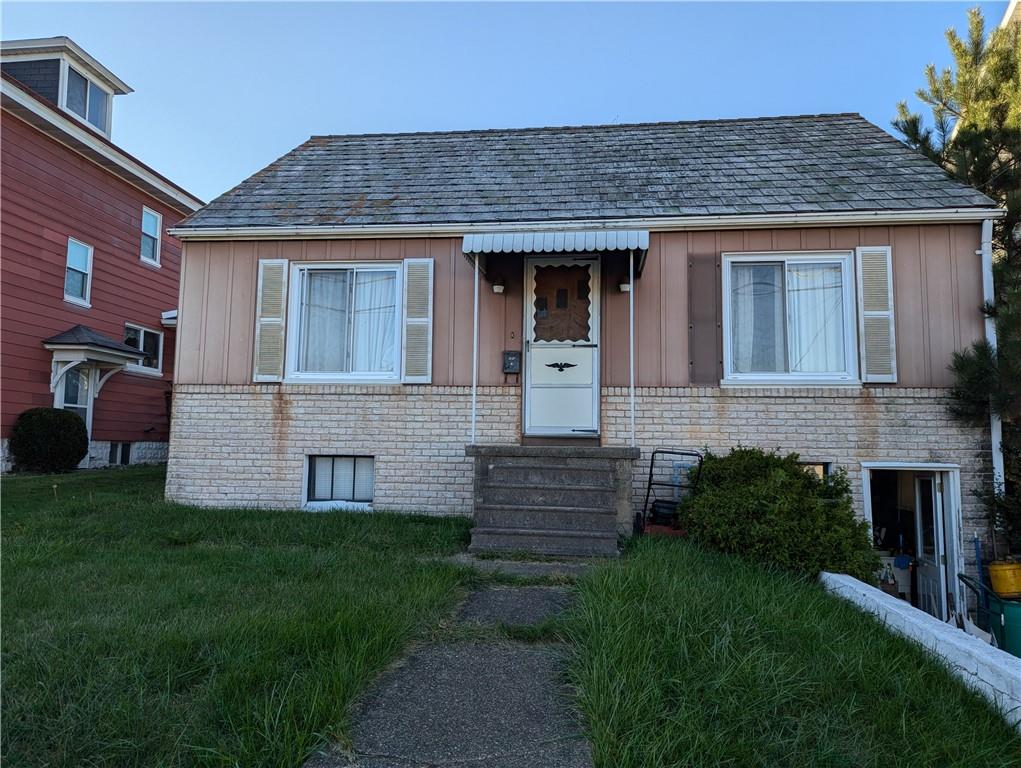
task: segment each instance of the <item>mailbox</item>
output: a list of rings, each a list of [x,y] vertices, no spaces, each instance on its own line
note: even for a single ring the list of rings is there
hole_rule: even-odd
[[[520,351],[503,351],[503,374],[521,374],[522,355]]]

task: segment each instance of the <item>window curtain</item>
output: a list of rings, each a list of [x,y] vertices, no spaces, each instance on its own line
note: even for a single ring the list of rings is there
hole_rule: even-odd
[[[789,316],[790,371],[807,373],[838,372],[845,370],[843,284],[840,264],[811,264],[789,263],[787,271],[787,300]]]
[[[783,288],[783,264],[733,264],[731,274],[731,350],[733,371],[737,373],[786,372],[786,354]]]
[[[389,271],[368,270],[357,272],[355,283],[354,318],[353,336],[354,340],[353,372],[391,372],[395,370],[395,354],[394,344],[395,330],[396,274]]]
[[[348,270],[306,271],[302,311],[301,370],[312,372],[342,372],[350,370],[348,358],[349,322],[349,311],[352,273]]]

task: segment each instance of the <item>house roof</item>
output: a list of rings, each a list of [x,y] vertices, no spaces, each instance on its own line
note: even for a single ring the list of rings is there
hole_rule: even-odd
[[[465,224],[825,212],[895,211],[970,207],[991,208],[995,204],[978,192],[949,178],[941,169],[856,113],[787,117],[573,127],[313,137],[186,219],[174,231],[226,228]]]
[[[57,37],[24,39],[0,41],[0,57],[6,58],[15,56],[36,55],[40,56],[48,54],[65,55],[74,61],[75,65],[87,71],[91,76],[107,85],[116,94],[121,95],[130,93],[134,90],[66,35]]]
[[[201,208],[203,201],[123,150],[90,125],[70,117],[56,104],[41,96],[6,72],[0,74],[0,106],[42,132],[181,213],[189,213]]]
[[[86,346],[99,348],[127,354],[136,357],[142,357],[141,352],[137,349],[103,335],[83,325],[79,324],[65,331],[45,339],[42,343],[50,347],[59,346]]]

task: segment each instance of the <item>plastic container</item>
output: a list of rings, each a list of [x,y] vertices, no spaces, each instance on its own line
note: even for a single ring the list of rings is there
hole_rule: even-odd
[[[1021,657],[1021,602],[1009,600],[1003,600],[989,599],[990,629],[995,636],[999,647],[1003,650],[1017,657]]]
[[[1021,597],[1021,563],[1007,562],[994,562],[989,564],[988,569],[991,587],[1001,598],[1012,598]]]

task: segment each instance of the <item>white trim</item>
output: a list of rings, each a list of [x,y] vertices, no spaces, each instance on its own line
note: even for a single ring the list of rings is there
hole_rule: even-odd
[[[629,314],[629,419],[630,441],[631,447],[636,447],[636,413],[635,378],[635,293],[633,289],[635,276],[634,271],[634,250],[629,250],[628,310]]]
[[[480,273],[480,256],[476,254],[473,259],[474,265],[473,304],[473,329],[472,362],[471,409],[471,421],[470,444],[476,444],[477,410],[478,368],[479,348],[479,295]]]
[[[90,128],[85,128],[78,123],[77,116],[73,119],[45,104],[4,79],[0,84],[0,94],[12,100],[19,106],[51,124],[75,141],[86,146],[89,150],[96,153],[146,184],[150,185],[162,194],[175,201],[188,211],[193,212],[204,206],[201,200],[179,190],[157,176],[153,172],[127,156],[117,148],[105,143],[89,133]],[[151,191],[133,184],[144,193],[151,195]],[[97,162],[86,155],[81,155],[93,163]],[[72,146],[72,151],[83,154]]]
[[[311,239],[345,237],[359,237],[372,238],[385,236],[456,237],[475,232],[529,232],[553,230],[573,231],[584,230],[646,229],[656,231],[792,227],[974,222],[1000,218],[1006,214],[1001,208],[944,208],[901,211],[825,212],[773,214],[741,214],[718,216],[641,217],[598,220],[579,219],[510,223],[488,222],[475,223],[455,222],[432,224],[310,226],[216,227],[172,227],[168,233],[183,240],[214,240]]]
[[[93,271],[93,262],[94,250],[93,246],[85,242],[74,237],[68,236],[65,254],[65,272],[62,287],[64,301],[73,304],[86,308],[91,308],[90,298],[91,294]],[[66,283],[66,273],[68,269],[72,269],[80,274],[80,270],[70,267],[69,262],[69,256],[70,244],[73,242],[86,248],[88,252],[88,266],[86,274],[85,287],[85,295],[82,297],[67,294],[65,289]]]
[[[343,383],[392,384],[401,382],[403,323],[403,262],[382,261],[373,262],[329,261],[325,262],[291,262],[287,292],[284,383]],[[370,271],[389,271],[395,273],[395,290],[394,369],[392,373],[355,372],[350,373],[328,372],[302,372],[296,369],[300,350],[301,306],[301,295],[304,273],[311,270],[331,270]]]
[[[146,366],[140,363],[130,363],[126,364],[126,371],[133,373],[142,374],[154,377],[162,377],[163,371],[162,367],[164,350],[164,336],[163,332],[152,328],[135,323],[129,322],[124,322],[125,329],[130,328],[143,332],[153,333],[157,335],[159,340],[158,347],[158,366],[154,368]],[[144,339],[143,335],[141,332],[139,338],[139,343],[143,345]],[[144,353],[141,346],[139,351]]]
[[[871,470],[882,470],[932,472],[944,475],[946,480],[942,494],[944,522],[947,516],[947,507],[950,506],[949,535],[953,538],[955,551],[952,556],[944,548],[944,553],[947,557],[944,574],[948,583],[947,588],[954,597],[954,606],[959,610],[960,606],[965,604],[963,590],[955,572],[951,575],[951,568],[960,573],[965,558],[964,551],[962,509],[961,470],[959,464],[945,463],[890,461],[860,461],[863,508],[863,517],[869,526],[871,541],[873,522],[871,495]]]
[[[140,261],[144,264],[158,268],[161,267],[161,249],[162,225],[163,219],[162,214],[144,205],[142,207],[142,217],[140,223],[140,231],[142,235],[152,237],[144,229],[145,214],[147,213],[156,217],[157,222],[155,240],[156,238],[155,259],[148,259],[142,254],[141,243],[140,246]]]
[[[980,255],[982,266],[983,297],[985,302],[995,302],[992,243],[993,228],[992,221],[982,222]],[[991,453],[994,490],[1000,490],[1004,482],[1005,470],[1002,446],[1002,421],[1000,415],[990,410]],[[987,316],[984,319],[984,329],[987,342],[995,349],[997,345],[997,332],[994,318]]]
[[[3,61],[41,60],[59,58],[76,61],[79,67],[89,70],[91,77],[104,82],[107,88],[118,94],[132,93],[133,89],[66,35],[46,38],[38,38],[3,41],[0,51]]]
[[[722,323],[724,376],[720,386],[837,386],[854,387],[862,385],[858,375],[858,343],[855,318],[853,251],[839,250],[800,251],[721,252]],[[841,264],[844,318],[845,371],[835,374],[786,372],[770,373],[739,373],[732,371],[731,300],[730,284],[732,263],[782,262],[786,273],[786,265],[791,262]],[[786,285],[785,281],[785,315],[787,310]]]
[[[62,109],[76,119],[88,125],[108,138],[112,135],[112,106],[115,93],[106,85],[86,72],[79,71],[85,67],[72,65],[66,56],[61,58],[60,81],[62,85],[62,91],[58,103]],[[66,93],[69,82],[68,69],[72,69],[86,81],[85,115],[80,115],[72,110],[67,105]],[[92,123],[88,118],[90,95],[91,97],[90,85],[94,85],[106,95],[105,128]]]
[[[81,364],[76,364],[62,369],[53,391],[54,397],[54,408],[61,409],[68,409],[64,402],[65,386],[67,378],[67,374],[76,368],[87,378],[86,404],[70,404],[74,408],[85,408],[87,434],[90,440],[92,436],[93,406],[96,394],[96,378],[97,368]],[[85,460],[89,459],[87,454]]]

